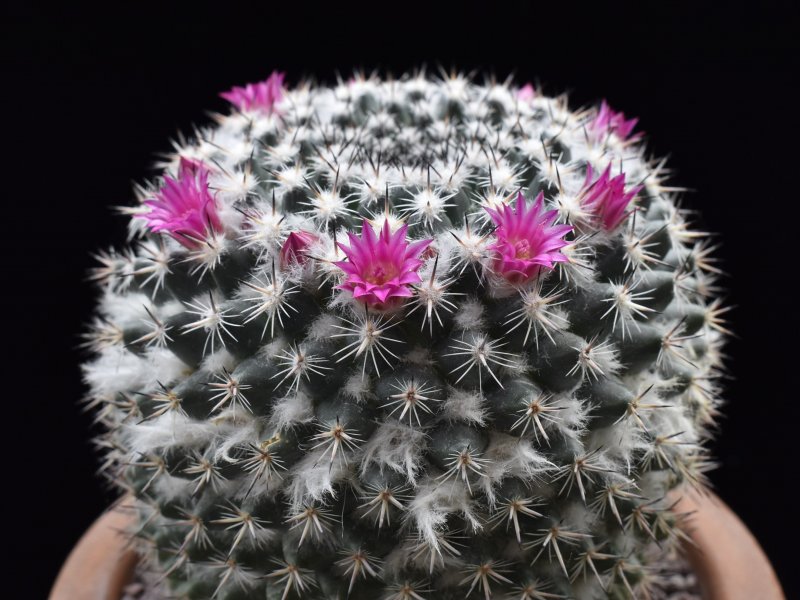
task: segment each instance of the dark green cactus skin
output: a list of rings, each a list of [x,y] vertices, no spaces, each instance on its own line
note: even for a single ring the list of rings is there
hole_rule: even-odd
[[[154,248],[161,243],[168,271],[159,285],[147,276],[158,262],[140,247],[131,254],[105,254],[98,278],[103,282],[102,319],[90,342],[99,356],[86,365],[86,376],[107,427],[108,474],[121,490],[135,496],[141,523],[133,534],[151,567],[162,570],[172,598],[268,599],[485,598],[628,598],[649,586],[647,564],[679,538],[667,493],[684,482],[700,488],[708,462],[702,445],[717,409],[714,391],[722,333],[717,308],[706,299],[712,286],[703,245],[691,232],[638,145],[605,148],[605,154],[631,156],[631,179],[649,175],[632,216],[614,233],[592,236],[577,228],[569,262],[540,277],[539,297],[559,296],[548,314],[552,324],[513,327],[523,296],[493,291],[484,256],[473,264],[443,261],[436,278],[451,278],[447,297],[454,307],[439,306],[431,328],[415,298],[388,315],[353,303],[333,303],[337,271],[321,257],[309,259],[310,277],[275,266],[280,244],[266,249],[247,240],[248,222],[229,228],[218,260],[203,272],[191,272],[203,260],[172,241],[147,233]],[[293,216],[278,242],[293,228],[315,230],[327,240],[335,229],[358,232],[362,216],[378,220],[385,210],[408,218],[410,239],[432,238],[439,255],[457,257],[465,235],[490,235],[480,202],[494,187],[500,159],[517,171],[514,187],[531,199],[538,191],[572,223],[570,210],[559,203],[565,193],[548,175],[548,159],[580,181],[591,158],[579,132],[587,113],[568,113],[562,100],[538,97],[523,111],[512,87],[466,83],[463,96],[449,92],[455,82],[411,79],[391,84],[362,79],[349,90],[347,109],[314,119],[298,108],[322,91],[291,90],[281,125],[236,129],[243,116],[219,117],[219,145],[243,139],[252,150],[241,158],[208,149],[230,172],[249,173],[256,182],[245,195],[225,201],[244,214],[268,205],[277,190],[277,208]],[[486,151],[461,161],[467,174],[432,223],[403,207],[424,188],[431,169],[471,155],[474,145]],[[334,173],[348,154],[341,141],[363,128],[356,165],[366,173],[379,160],[399,176],[401,165],[424,183],[396,182],[372,204],[360,198],[359,174]],[[270,321],[267,313],[251,318],[255,303],[244,295],[246,282],[273,282],[273,271],[293,289],[284,299],[287,310]],[[333,185],[350,209],[327,224],[307,202]],[[381,354],[351,353],[360,327],[368,320],[384,328]],[[199,326],[198,304],[211,298],[228,331]],[[315,166],[296,189],[280,181],[274,173],[283,165]],[[304,128],[313,133],[295,138],[296,156],[280,164],[273,149]],[[534,158],[521,142],[533,133],[542,137],[546,158]],[[299,354],[316,366],[295,380],[288,359]],[[404,130],[416,131],[423,143],[404,151]],[[153,319],[130,316],[144,303]],[[440,192],[446,182],[442,173],[432,175]],[[435,136],[436,126],[447,129],[446,142]],[[160,324],[166,336],[159,341],[151,334]]]

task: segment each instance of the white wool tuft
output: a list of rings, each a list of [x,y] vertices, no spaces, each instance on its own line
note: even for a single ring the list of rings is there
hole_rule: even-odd
[[[221,372],[225,370],[232,372],[239,360],[227,350],[223,348],[205,357],[202,363],[202,367],[212,372]]]
[[[478,391],[469,391],[458,388],[449,388],[449,393],[447,398],[442,404],[441,418],[445,419],[452,422],[459,421],[474,424],[481,427],[485,425],[487,414],[487,410],[485,406],[485,399]]]
[[[361,470],[364,474],[371,463],[377,465],[381,471],[386,468],[404,475],[412,486],[416,486],[418,474],[422,467],[422,461],[427,441],[427,436],[419,430],[395,422],[385,422],[379,426],[362,448],[363,456]]]
[[[362,376],[360,372],[353,374],[347,378],[342,388],[342,393],[346,396],[351,398],[358,402],[365,402],[370,393],[370,383],[368,378]]]
[[[563,520],[563,525],[571,531],[582,532],[588,531],[597,519],[597,513],[589,508],[583,502],[567,502],[560,512],[560,516]]]
[[[478,331],[485,329],[484,314],[484,307],[481,302],[473,298],[469,298],[459,303],[459,308],[454,317],[456,327],[468,331]]]
[[[523,480],[536,480],[557,467],[536,450],[528,439],[523,439],[501,433],[495,432],[491,436],[489,445],[482,458],[487,460],[484,470],[487,479],[496,484],[500,482],[505,475],[512,475]]]
[[[241,410],[236,412],[236,427],[232,427],[221,441],[214,451],[214,460],[229,464],[238,463],[238,459],[230,455],[230,451],[234,448],[246,444],[252,444],[257,445],[259,441],[259,435],[261,431],[261,422],[257,419],[252,417],[248,418],[242,418]]]
[[[298,391],[293,395],[287,396],[280,399],[274,404],[268,423],[271,428],[276,431],[283,431],[303,423],[311,422],[314,418],[312,398],[302,391]]]
[[[286,491],[293,509],[298,509],[310,503],[323,503],[328,499],[336,497],[334,486],[337,482],[347,479],[349,472],[348,468],[342,457],[338,457],[331,462],[329,453],[323,447],[318,450],[308,453],[293,467],[288,477],[284,477],[289,481]]]
[[[476,509],[475,503],[467,488],[460,480],[453,478],[444,481],[434,478],[428,478],[420,484],[414,498],[409,504],[406,516],[407,522],[414,530],[420,538],[433,548],[438,548],[439,544],[437,537],[443,530],[449,514],[458,514],[463,518],[474,532],[482,529],[482,522]]]
[[[137,355],[120,346],[112,346],[103,351],[96,359],[83,366],[84,381],[91,386],[94,395],[109,398],[120,392],[135,390],[145,393],[156,389],[159,383],[167,384],[174,381],[185,374],[186,365],[168,350],[155,348],[148,349],[144,355]]]
[[[167,473],[163,473],[153,481],[153,487],[154,497],[162,498],[166,501],[177,500],[190,496],[194,485],[189,479],[184,478],[174,477]]]
[[[626,419],[614,425],[600,429],[594,429],[586,441],[587,449],[602,448],[605,456],[618,463],[626,465],[628,474],[633,469],[636,455],[645,450],[648,446],[645,440],[644,433],[633,419]]]
[[[316,318],[309,327],[307,336],[309,340],[318,341],[330,341],[331,337],[341,332],[336,326],[340,324],[338,318],[334,315],[329,313],[325,313]]]
[[[125,295],[108,292],[101,297],[99,309],[101,313],[113,321],[120,323],[130,322],[131,323],[150,322],[148,315],[147,310],[155,310],[151,300],[147,295],[140,293],[129,293]]]
[[[283,338],[279,338],[265,344],[258,349],[257,355],[266,359],[271,359],[277,355],[287,347],[287,342]]]
[[[552,403],[553,407],[559,409],[554,414],[557,420],[555,425],[563,436],[570,438],[576,438],[582,434],[586,428],[588,420],[587,412],[588,408],[585,404],[573,396],[563,394],[556,397]]]
[[[191,419],[174,411],[170,411],[157,418],[138,424],[130,424],[125,426],[124,433],[130,445],[130,451],[134,454],[144,455],[167,446],[200,447],[212,440],[218,434],[218,427],[208,422],[199,422]]]
[[[406,353],[403,359],[406,363],[421,366],[429,366],[434,364],[430,349],[422,346],[414,346],[410,351]]]

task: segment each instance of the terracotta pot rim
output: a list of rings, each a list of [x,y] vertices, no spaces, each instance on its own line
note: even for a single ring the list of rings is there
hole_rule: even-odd
[[[704,600],[785,600],[779,581],[768,559],[756,540],[746,527],[724,502],[713,494],[684,493],[676,502],[674,510],[691,515],[684,530],[694,543],[684,543],[685,553],[699,581]],[[133,518],[130,510],[123,509],[124,498],[118,502],[96,520],[73,549],[62,568],[52,589],[49,600],[120,600],[124,588],[132,579],[138,557],[125,539],[123,532]]]
[[[684,491],[675,504],[675,511],[687,513],[691,516],[684,528],[693,543],[683,543],[683,550],[699,581],[704,600],[786,600],[779,581],[768,558],[756,539],[734,512],[714,493],[702,494]]]

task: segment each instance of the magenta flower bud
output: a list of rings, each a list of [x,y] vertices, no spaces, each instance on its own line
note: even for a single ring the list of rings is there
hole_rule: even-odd
[[[221,93],[220,96],[233,104],[240,110],[245,111],[259,110],[268,113],[272,113],[276,104],[283,97],[283,81],[285,76],[283,72],[274,71],[266,80],[255,83],[250,83],[243,87],[235,86],[230,91]]]
[[[223,227],[218,215],[215,201],[208,188],[208,169],[202,162],[181,158],[177,178],[166,176],[162,187],[152,198],[143,203],[151,209],[142,216],[152,232],[165,232],[187,248],[195,248],[203,243],[204,239],[212,232],[222,233]]]
[[[530,102],[536,95],[535,89],[531,83],[527,83],[517,91],[517,99],[521,102]]]
[[[282,247],[280,253],[280,262],[281,268],[285,268],[292,263],[296,263],[302,265],[306,263],[308,259],[306,252],[309,246],[319,240],[318,236],[310,232],[300,230],[289,234]]]
[[[364,219],[360,239],[348,232],[350,247],[338,243],[339,248],[345,253],[348,259],[334,263],[346,273],[345,281],[336,288],[351,291],[355,299],[367,305],[380,309],[396,306],[405,298],[412,296],[410,285],[421,281],[417,271],[423,263],[420,256],[433,240],[429,239],[410,243],[406,239],[407,224],[403,224],[392,234],[388,220],[384,222],[381,232],[377,237],[368,221]]]
[[[179,175],[186,173],[194,176],[202,171],[208,171],[208,169],[202,160],[183,157],[180,158],[178,171]]]
[[[554,210],[543,212],[543,193],[539,193],[533,205],[528,207],[524,195],[520,192],[516,199],[515,211],[506,203],[499,209],[485,208],[498,228],[495,229],[496,241],[487,248],[494,251],[493,270],[513,284],[521,284],[537,276],[542,268],[553,269],[556,262],[566,262],[567,258],[559,250],[569,243],[561,238],[574,229],[567,225],[553,225],[558,213]]]
[[[595,141],[603,141],[609,133],[613,133],[621,139],[626,140],[630,137],[633,130],[638,121],[638,118],[625,119],[624,113],[613,111],[604,99],[596,116],[588,125],[587,130],[589,137]],[[634,140],[641,137],[641,132],[630,138]]]
[[[601,175],[592,183],[593,169],[588,164],[584,186],[580,194],[581,205],[596,218],[602,227],[607,231],[612,231],[628,217],[628,207],[631,201],[643,187],[643,185],[637,185],[625,192],[625,174],[621,173],[613,178],[610,177],[611,165],[608,165]]]

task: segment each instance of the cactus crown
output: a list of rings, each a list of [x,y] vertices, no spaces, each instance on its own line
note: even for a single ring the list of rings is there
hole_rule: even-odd
[[[107,429],[105,473],[134,501],[140,518],[134,536],[150,565],[163,573],[175,598],[501,598],[625,598],[651,585],[650,561],[682,535],[667,492],[683,483],[702,489],[709,460],[703,447],[716,413],[724,310],[714,297],[716,269],[703,233],[692,230],[666,181],[665,163],[648,159],[635,122],[607,106],[571,111],[564,97],[547,97],[529,85],[472,81],[456,73],[435,78],[420,73],[393,80],[358,75],[333,87],[284,87],[282,74],[223,94],[233,107],[188,140],[180,139],[161,165],[162,175],[139,189],[139,205],[129,208],[131,244],[127,250],[102,252],[93,276],[102,288],[98,317],[86,339],[95,356],[83,367],[93,400]]]

